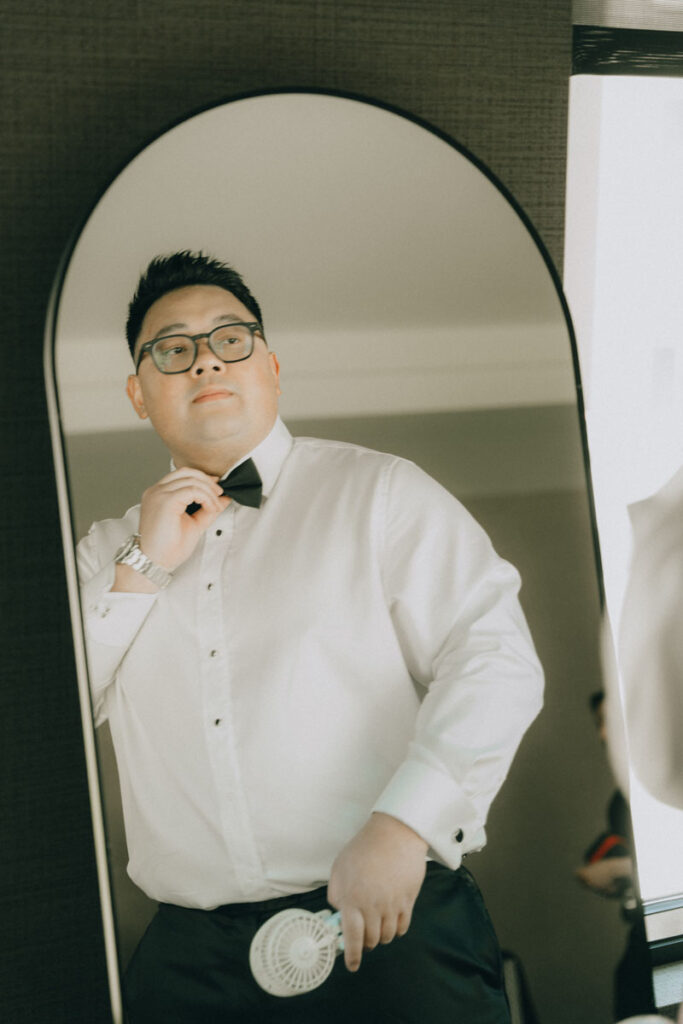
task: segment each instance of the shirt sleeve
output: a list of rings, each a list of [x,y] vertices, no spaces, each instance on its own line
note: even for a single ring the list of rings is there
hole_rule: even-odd
[[[680,610],[683,606],[683,469],[658,494],[630,508],[633,530],[633,550],[619,626],[618,648],[630,764],[639,780],[659,800],[683,809],[683,633]]]
[[[463,852],[481,848],[485,841],[484,825],[490,805],[503,782],[522,737],[542,706],[543,675],[518,598],[520,578],[515,568],[496,554],[485,532],[457,500],[416,466],[400,459],[393,467],[386,492],[385,541],[382,559],[386,597],[409,672],[425,692],[407,755],[372,809],[397,817],[425,839],[436,856],[451,868],[458,868]]]
[[[81,602],[90,684],[96,726],[106,718],[105,699],[107,689],[114,679],[119,665],[157,599],[157,594],[111,592],[115,574],[114,554],[120,545],[133,531],[124,524],[124,519],[94,524],[89,533],[77,546],[77,564],[81,590]]]

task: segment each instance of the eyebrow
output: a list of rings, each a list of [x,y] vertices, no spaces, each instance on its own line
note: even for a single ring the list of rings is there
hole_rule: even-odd
[[[155,340],[168,334],[172,334],[178,331],[188,331],[190,327],[185,323],[174,323],[161,327],[150,340]],[[213,320],[213,325],[217,326],[226,323],[235,322],[240,323],[245,322],[235,313],[226,313],[218,316]]]

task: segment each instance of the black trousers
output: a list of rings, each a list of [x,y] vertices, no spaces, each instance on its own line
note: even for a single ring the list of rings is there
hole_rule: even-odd
[[[358,973],[347,972],[340,955],[329,978],[315,991],[283,999],[263,992],[251,975],[248,960],[250,942],[260,925],[275,913],[292,905],[316,912],[327,907],[325,887],[308,893],[259,903],[227,905],[208,912],[162,904],[134,954],[124,980],[124,997],[129,1024],[306,1024],[478,1024],[510,1024],[509,1010],[503,986],[501,956],[493,928],[476,883],[464,867],[455,872],[430,862],[407,935],[365,953]]]
[[[639,916],[634,920],[629,931],[627,945],[615,971],[614,986],[614,1006],[615,1020],[621,1020],[633,1016],[657,1013],[652,984],[652,970],[643,917]]]

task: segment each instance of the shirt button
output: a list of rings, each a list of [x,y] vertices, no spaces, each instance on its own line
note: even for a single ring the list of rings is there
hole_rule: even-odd
[[[213,587],[213,583],[209,583],[207,586],[207,590],[210,591],[211,591]]]
[[[217,656],[218,652],[217,650],[211,650],[210,655],[211,658],[215,658]]]
[[[453,833],[451,837],[452,841],[456,843],[461,843],[464,838],[464,833],[462,829],[459,829]]]
[[[221,720],[222,719],[218,718],[214,720],[214,725],[217,726],[220,724]]]
[[[217,529],[216,532],[216,536],[221,536],[222,534],[222,529]]]

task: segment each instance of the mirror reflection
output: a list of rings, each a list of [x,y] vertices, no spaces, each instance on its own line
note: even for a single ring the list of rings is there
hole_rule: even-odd
[[[462,852],[482,888],[506,957],[508,989],[535,1003],[540,1019],[599,1021],[611,1011],[611,974],[626,937],[614,906],[611,915],[573,876],[603,822],[613,783],[592,727],[588,699],[600,686],[597,652],[598,600],[569,336],[557,290],[538,247],[509,201],[467,155],[417,123],[372,104],[336,95],[281,94],[246,98],[202,113],[164,134],[132,161],[98,202],[71,254],[56,308],[55,361],[73,516],[85,579],[101,578],[94,602],[84,600],[120,964],[125,968],[158,902],[190,908],[281,899],[325,885],[338,855],[346,850],[332,905],[344,904],[347,963],[358,941],[349,925],[358,896],[344,870],[368,821],[387,830],[371,844],[409,851],[411,880],[429,847],[431,879],[456,878]],[[148,342],[135,377],[123,331],[129,303],[151,258],[181,251],[210,253],[236,267],[249,290],[198,282],[160,294],[142,314],[132,341],[135,357]],[[166,504],[176,486],[182,498],[181,522],[201,535],[189,554],[163,547],[158,515],[151,532],[132,507]],[[214,479],[251,453],[266,497],[258,509],[219,497]],[[260,399],[239,444],[206,440],[235,393],[246,410],[254,388]],[[515,597],[517,574],[522,574],[521,602],[547,678],[546,708],[526,736],[489,815],[488,808],[538,707],[538,670]],[[477,634],[497,638],[462,658],[460,687],[439,687],[435,666],[459,660],[452,634]],[[250,325],[250,355],[231,364],[210,331],[237,322]],[[181,334],[197,360],[182,373],[166,373],[156,340]],[[432,928],[420,910],[404,938],[364,953],[359,978],[372,966]],[[178,431],[180,394],[202,406],[201,461],[187,430]],[[386,910],[365,943],[391,938],[406,925]],[[378,562],[379,502],[385,502],[392,562]],[[173,574],[171,583],[141,572],[131,536],[149,559]],[[425,966],[426,990],[414,997],[437,1013],[436,982]],[[331,455],[355,461],[333,487],[328,480]],[[151,584],[147,594],[116,586],[123,571]],[[318,463],[318,442],[297,441],[290,459],[290,436],[330,439]],[[373,449],[369,475],[351,444]],[[345,974],[341,959],[319,993]],[[470,604],[476,591],[491,593],[490,604]],[[404,679],[397,690],[376,686],[388,677]],[[464,553],[453,553],[452,520]],[[363,1005],[381,989],[370,979]]]
[[[680,734],[678,542],[683,444],[679,269],[683,255],[679,226],[680,194],[670,172],[683,159],[683,139],[680,128],[683,82],[680,77],[625,75],[585,75],[572,80],[569,152],[566,285],[577,327],[586,393],[586,416],[605,581],[606,603],[617,652],[610,678],[615,705],[623,701],[629,757],[622,765],[623,787],[629,791],[648,936],[655,951],[655,987],[659,1006],[683,1002],[683,955],[681,951],[683,891],[683,803],[680,790]]]

